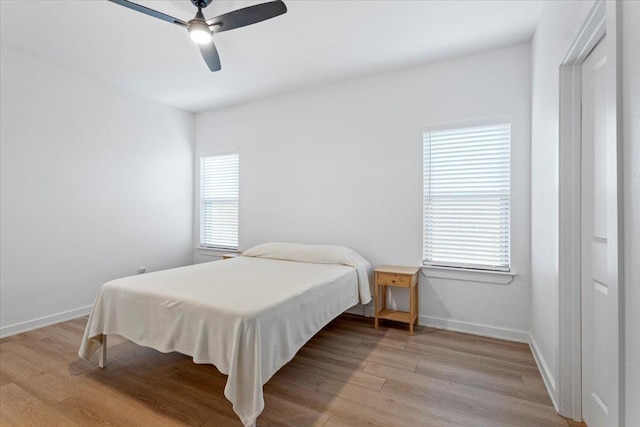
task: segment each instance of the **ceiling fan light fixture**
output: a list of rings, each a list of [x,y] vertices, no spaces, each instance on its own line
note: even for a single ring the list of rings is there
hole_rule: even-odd
[[[236,29],[267,20],[283,14],[287,12],[287,8],[282,0],[273,0],[249,6],[226,13],[207,20],[201,10],[211,4],[213,0],[191,0],[191,2],[198,10],[194,18],[187,22],[128,0],[108,0],[111,2],[144,14],[179,26],[188,30],[191,39],[199,45],[199,49],[209,69],[213,72],[221,70],[220,59],[213,38],[214,32],[211,28],[215,28],[215,33]]]
[[[199,44],[206,44],[212,42],[212,34],[210,30],[206,24],[200,22],[190,23],[189,30],[190,36],[193,41]]]

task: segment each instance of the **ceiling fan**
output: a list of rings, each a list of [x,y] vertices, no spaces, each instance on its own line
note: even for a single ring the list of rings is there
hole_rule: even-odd
[[[156,18],[181,26],[189,31],[191,39],[198,44],[203,57],[211,71],[217,71],[221,69],[221,65],[218,53],[213,40],[213,34],[238,28],[257,23],[278,16],[287,12],[287,8],[283,1],[279,0],[258,4],[233,11],[207,20],[202,12],[213,0],[191,0],[192,4],[199,9],[194,18],[188,21],[184,21],[135,3],[125,0],[109,0],[109,1]]]

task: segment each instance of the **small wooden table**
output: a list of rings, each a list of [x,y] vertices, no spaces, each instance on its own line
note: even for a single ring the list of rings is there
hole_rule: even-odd
[[[410,335],[413,335],[414,323],[417,323],[418,313],[418,276],[419,268],[415,267],[394,266],[386,265],[375,269],[375,329],[378,329],[379,319],[386,319],[400,322],[409,323]],[[388,286],[407,288],[409,289],[410,303],[410,308],[409,312],[386,309]]]

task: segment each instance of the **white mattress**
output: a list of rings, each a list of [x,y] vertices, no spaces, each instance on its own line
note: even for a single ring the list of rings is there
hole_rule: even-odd
[[[335,317],[360,301],[368,302],[370,295],[362,295],[362,289],[369,290],[369,283],[363,284],[357,268],[345,265],[313,263],[242,256],[227,260],[201,264],[115,280],[105,284],[100,290],[86,328],[79,355],[87,360],[99,349],[102,334],[118,334],[138,344],[166,352],[176,351],[193,357],[194,362],[212,364],[228,377],[224,393],[245,426],[252,425],[264,407],[262,387],[276,371],[289,361],[312,336]]]

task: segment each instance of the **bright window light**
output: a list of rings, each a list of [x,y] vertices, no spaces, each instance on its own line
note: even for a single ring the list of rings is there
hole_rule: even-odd
[[[510,162],[511,124],[500,124],[424,132],[424,146],[423,265],[428,266],[437,266],[500,271],[510,271]]]
[[[233,250],[238,249],[238,209],[239,187],[239,153],[220,155],[201,158],[200,192],[201,196],[200,217],[200,247]]]

